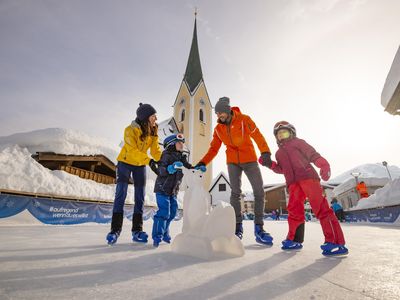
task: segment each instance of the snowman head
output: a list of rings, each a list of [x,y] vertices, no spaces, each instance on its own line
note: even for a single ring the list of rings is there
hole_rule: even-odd
[[[184,169],[183,172],[184,174],[181,186],[181,190],[185,192],[188,188],[192,188],[195,186],[203,186],[204,177],[204,173],[202,171],[193,169]]]

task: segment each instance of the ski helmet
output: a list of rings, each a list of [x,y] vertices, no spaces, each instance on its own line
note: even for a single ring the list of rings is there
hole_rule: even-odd
[[[174,145],[178,142],[185,142],[185,139],[183,135],[184,134],[178,134],[170,135],[164,139],[163,145],[165,149],[172,145]]]
[[[294,126],[293,125],[286,121],[279,121],[274,125],[274,129],[273,132],[275,137],[277,136],[277,132],[281,129],[286,129],[292,132],[295,137],[296,135],[296,130]]]

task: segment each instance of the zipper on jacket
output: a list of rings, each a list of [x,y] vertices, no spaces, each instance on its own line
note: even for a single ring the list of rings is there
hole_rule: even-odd
[[[230,129],[231,129],[231,124],[233,123],[229,124],[229,126],[227,126],[227,132],[230,139],[232,145],[236,147],[237,156],[238,164],[240,164],[239,152],[239,148],[237,147],[236,146],[233,142]]]

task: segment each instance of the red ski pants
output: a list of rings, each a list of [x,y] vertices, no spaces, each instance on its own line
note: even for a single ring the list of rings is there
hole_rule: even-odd
[[[288,217],[289,233],[288,231],[287,239],[294,240],[297,227],[305,222],[304,204],[307,197],[314,213],[319,220],[325,237],[325,242],[329,242],[344,245],[345,241],[341,227],[333,211],[329,206],[327,201],[323,194],[321,186],[318,180],[312,179],[308,179],[306,180],[302,180],[294,183],[289,186],[289,202],[287,207],[289,216]]]

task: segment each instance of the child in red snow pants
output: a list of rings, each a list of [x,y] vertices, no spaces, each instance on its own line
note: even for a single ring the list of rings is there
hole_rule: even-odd
[[[326,199],[323,195],[323,192],[319,180],[313,179],[307,179],[292,183],[289,187],[289,201],[287,209],[289,214],[288,218],[289,230],[287,235],[287,239],[296,242],[303,243],[304,239],[304,225],[305,221],[304,210],[304,203],[307,197],[315,216],[319,219],[326,242],[337,244],[344,245],[345,241],[343,233],[339,223],[332,209],[330,208]]]
[[[305,218],[304,211],[304,203],[307,197],[313,211],[320,222],[324,235],[325,242],[321,247],[324,256],[348,254],[348,250],[345,246],[345,241],[341,227],[333,211],[329,206],[327,201],[323,194],[319,175],[326,181],[330,178],[330,166],[327,160],[320,155],[315,149],[302,139],[297,138],[295,126],[285,121],[279,121],[274,128],[274,133],[279,148],[275,155],[276,161],[271,161],[269,165],[265,163],[261,156],[259,162],[273,170],[276,173],[284,175],[289,191],[289,201],[287,209],[289,213],[288,220],[289,229],[286,240],[282,241],[282,250],[298,250],[303,247]],[[318,175],[311,163],[320,169],[320,174]]]

